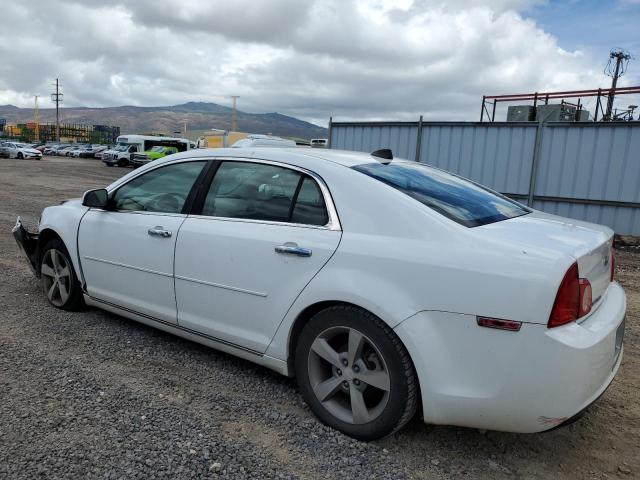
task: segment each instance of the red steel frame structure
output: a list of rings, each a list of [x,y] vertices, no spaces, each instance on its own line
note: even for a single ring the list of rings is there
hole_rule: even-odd
[[[516,102],[533,101],[533,107],[537,106],[538,102],[543,102],[547,104],[549,100],[556,99],[578,98],[577,107],[577,111],[582,110],[581,99],[585,97],[597,97],[596,112],[595,110],[594,121],[598,121],[598,112],[602,112],[602,120],[606,121],[612,119],[606,118],[601,99],[615,97],[616,95],[635,94],[640,94],[640,86],[633,87],[603,88],[587,90],[564,91],[556,92],[539,92],[524,94],[502,95],[487,95],[483,96],[482,103],[480,121],[484,122],[485,112],[488,120],[493,122],[495,119],[496,105],[500,102]],[[491,113],[487,107],[489,105],[493,106]]]

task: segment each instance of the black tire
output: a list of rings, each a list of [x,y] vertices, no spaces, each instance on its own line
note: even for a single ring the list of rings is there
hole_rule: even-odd
[[[114,165],[110,163],[106,163],[104,164],[108,167],[113,167]]]
[[[49,241],[41,251],[40,262],[41,281],[44,292],[50,304],[55,307],[63,310],[76,311],[86,308],[80,284],[76,274],[68,252],[64,244],[61,240],[56,238]],[[57,275],[57,273],[65,273],[61,269],[54,267],[55,263],[54,257],[62,256],[62,260],[58,257],[59,264],[66,267],[68,275]],[[58,284],[57,290],[53,284],[57,278]],[[62,294],[66,291],[66,295]]]
[[[125,159],[120,159],[117,164],[119,168],[120,167],[125,167],[129,165],[129,161],[128,161]]]
[[[298,339],[294,359],[297,381],[303,397],[312,410],[322,422],[356,439],[367,441],[374,440],[391,435],[401,429],[416,413],[419,403],[419,388],[413,363],[405,347],[392,329],[376,316],[365,310],[353,306],[339,305],[325,309],[314,315],[304,327]],[[342,357],[344,372],[327,362],[328,370],[323,366],[326,378],[319,382],[314,380],[315,386],[334,380],[340,375],[341,385],[333,390],[332,397],[323,402],[317,397],[311,382],[311,377],[317,377],[319,368],[312,346],[316,340],[326,338],[327,332],[339,332],[346,329],[349,338],[352,331],[363,335],[370,346],[360,348],[362,353],[366,347],[377,351],[382,358],[369,372],[387,373],[388,389],[384,392],[368,385],[366,381],[356,379],[366,369],[356,370],[356,361],[351,366],[343,355],[349,355],[339,343],[344,341],[337,337],[333,338],[335,349]],[[373,392],[373,406],[366,405],[367,414],[376,411],[376,416],[369,420],[356,421],[356,415],[351,396],[354,388],[362,389],[364,384],[364,390],[360,396],[367,405],[372,398],[367,392]],[[375,405],[375,399],[384,393],[385,402]],[[354,414],[351,420],[345,421],[343,413],[348,414],[349,410]],[[329,408],[337,409],[341,406],[345,412],[332,413]],[[360,361],[365,361],[363,352]],[[334,402],[332,408],[328,402]]]
[[[18,152],[16,156],[17,159],[23,159],[24,157],[22,153],[23,152]]]

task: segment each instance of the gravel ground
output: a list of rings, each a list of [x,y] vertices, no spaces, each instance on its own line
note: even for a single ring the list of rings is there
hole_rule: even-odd
[[[105,185],[129,170],[109,168],[94,160],[46,158],[41,161],[0,160],[0,299],[0,478],[419,478],[640,478],[639,332],[640,328],[640,254],[618,252],[619,278],[629,297],[625,356],[618,377],[600,401],[577,424],[545,434],[519,435],[450,427],[426,426],[417,418],[395,437],[372,443],[357,442],[320,424],[306,407],[293,381],[250,363],[99,310],[76,313],[63,312],[50,307],[14,243],[9,231],[18,213],[32,226],[45,206],[79,195],[85,190]]]

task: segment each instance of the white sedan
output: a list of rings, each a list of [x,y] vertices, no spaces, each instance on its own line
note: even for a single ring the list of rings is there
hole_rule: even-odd
[[[624,292],[614,279],[613,232],[609,228],[537,212],[465,179],[425,165],[393,158],[389,150],[368,154],[330,150],[233,148],[189,151],[165,157],[132,172],[107,187],[44,210],[37,234],[26,231],[19,220],[13,231],[52,305],[69,310],[92,305],[219,349],[295,377],[309,406],[322,421],[357,439],[372,440],[396,432],[420,410],[425,422],[518,432],[541,432],[569,422],[600,396],[613,379],[621,362],[626,302]]]
[[[33,148],[29,145],[23,143],[13,142],[6,142],[4,145],[4,149],[10,158],[24,159],[29,158],[38,159],[38,160],[42,158],[42,154],[40,151]]]

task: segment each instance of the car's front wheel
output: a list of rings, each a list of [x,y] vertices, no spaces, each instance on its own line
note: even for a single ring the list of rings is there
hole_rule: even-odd
[[[17,159],[23,159],[24,157],[22,153],[23,152],[18,152],[16,156]]]
[[[381,320],[369,312],[352,306],[338,305],[321,311],[312,317],[301,332],[295,354],[295,368],[299,386],[306,401],[317,416],[326,424],[360,440],[373,440],[387,436],[397,431],[411,419],[417,410],[419,399],[418,386],[414,367],[407,351],[395,333]]]
[[[75,274],[73,266],[66,248],[60,239],[54,239],[46,244],[42,252],[40,269],[42,286],[49,302],[55,307],[66,310],[80,310],[85,306],[80,285]]]

